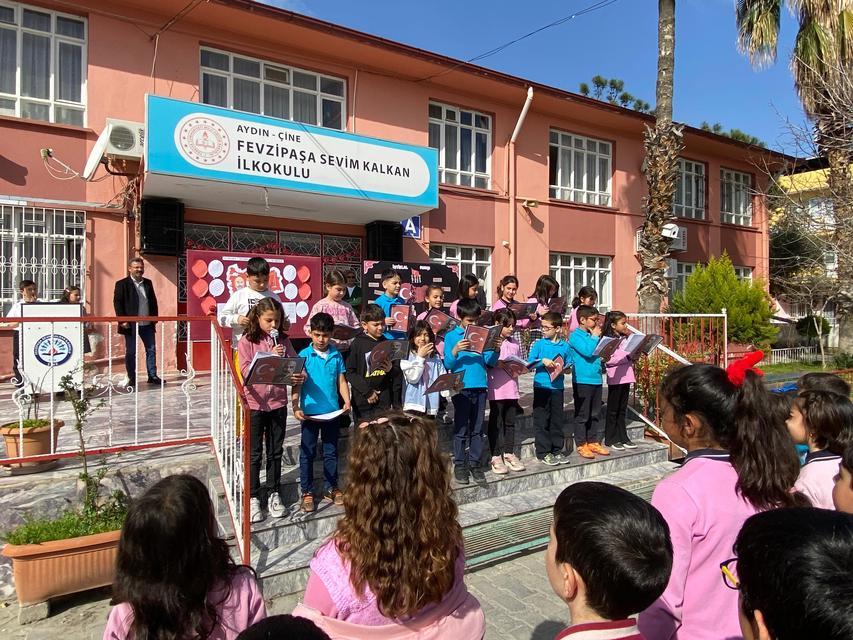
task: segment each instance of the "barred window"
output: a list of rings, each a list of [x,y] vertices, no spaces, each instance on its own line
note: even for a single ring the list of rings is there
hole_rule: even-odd
[[[431,261],[444,265],[457,265],[459,269],[459,276],[470,273],[476,275],[480,282],[480,286],[484,291],[488,303],[492,298],[491,276],[491,249],[487,247],[482,247],[431,243],[429,249],[429,256]]]
[[[611,258],[606,256],[583,255],[556,253],[550,253],[550,273],[560,285],[560,294],[570,301],[583,286],[592,286],[598,294],[597,308],[603,312],[609,311],[611,306]]]

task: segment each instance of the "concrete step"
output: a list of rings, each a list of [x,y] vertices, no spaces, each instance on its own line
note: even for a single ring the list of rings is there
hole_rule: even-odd
[[[497,476],[488,471],[483,485],[454,486],[454,494],[460,509],[460,521],[466,530],[510,516],[550,507],[562,488],[574,482],[593,479],[631,486],[639,482],[638,478],[661,478],[671,467],[667,460],[667,448],[651,441],[643,441],[635,451],[617,453],[587,461],[572,453],[570,464],[552,467],[533,461],[524,460],[528,468],[523,472]],[[308,575],[308,564],[315,551],[335,528],[343,509],[324,501],[314,514],[297,514],[278,520],[268,519],[253,528],[252,543],[252,562],[262,581],[266,598],[297,592],[304,588]]]

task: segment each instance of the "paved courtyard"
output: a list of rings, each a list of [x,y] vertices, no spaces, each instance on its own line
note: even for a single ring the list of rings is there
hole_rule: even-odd
[[[468,573],[465,579],[471,592],[480,600],[485,612],[487,624],[486,639],[551,640],[568,622],[568,609],[557,600],[551,590],[545,574],[543,552],[539,551]],[[15,600],[0,603],[0,638],[7,640],[101,640],[109,608],[109,589],[101,589],[59,600],[54,603],[52,616],[45,620],[21,627],[17,622],[18,606]],[[270,614],[290,613],[301,595],[293,595],[271,600],[267,605]]]

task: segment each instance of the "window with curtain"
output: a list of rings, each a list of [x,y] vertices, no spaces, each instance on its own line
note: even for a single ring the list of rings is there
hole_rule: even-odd
[[[437,103],[430,102],[428,109],[429,146],[439,150],[439,178],[441,182],[485,189],[490,188],[491,122],[491,117],[477,112]]]
[[[739,225],[748,226],[752,225],[752,183],[750,174],[724,168],[721,168],[720,173],[722,222]]]
[[[611,172],[612,146],[609,142],[551,130],[549,148],[549,196],[553,198],[597,205],[609,206],[611,202]]]
[[[85,125],[86,39],[87,24],[84,18],[65,14],[27,5],[0,0],[0,115],[5,115],[79,126]]]
[[[583,286],[592,286],[598,294],[597,308],[604,313],[611,309],[611,258],[607,256],[550,253],[550,275],[555,278],[560,285],[560,295],[571,301]]]
[[[295,68],[209,48],[201,48],[200,53],[201,76],[200,81],[202,103],[341,130],[345,129],[345,85],[342,79],[306,71]]]
[[[674,215],[684,218],[705,219],[705,164],[683,159],[679,159],[677,180],[673,206]]]

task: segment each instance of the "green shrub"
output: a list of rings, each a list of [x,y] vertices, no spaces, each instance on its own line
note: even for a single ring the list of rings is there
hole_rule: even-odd
[[[698,267],[687,279],[683,291],[675,294],[670,299],[669,310],[674,313],[703,314],[720,313],[725,307],[728,317],[728,336],[729,342],[755,345],[766,350],[778,331],[771,323],[772,311],[771,301],[761,280],[748,281],[737,278],[729,256],[725,253],[718,258],[712,258],[707,265]]]
[[[93,513],[79,512],[69,509],[56,518],[48,519],[30,519],[10,532],[1,535],[10,543],[16,545],[35,544],[118,530],[122,527],[127,511],[127,507],[124,494],[117,492],[107,502]]]
[[[815,320],[817,320],[821,329],[821,336],[826,336],[831,332],[831,327],[828,321],[824,317],[817,318],[812,315],[807,315],[797,321],[796,326],[797,333],[810,339],[816,339],[818,335],[815,325]]]
[[[839,369],[853,369],[853,354],[842,352],[835,355],[833,359],[833,364],[834,368]]]

